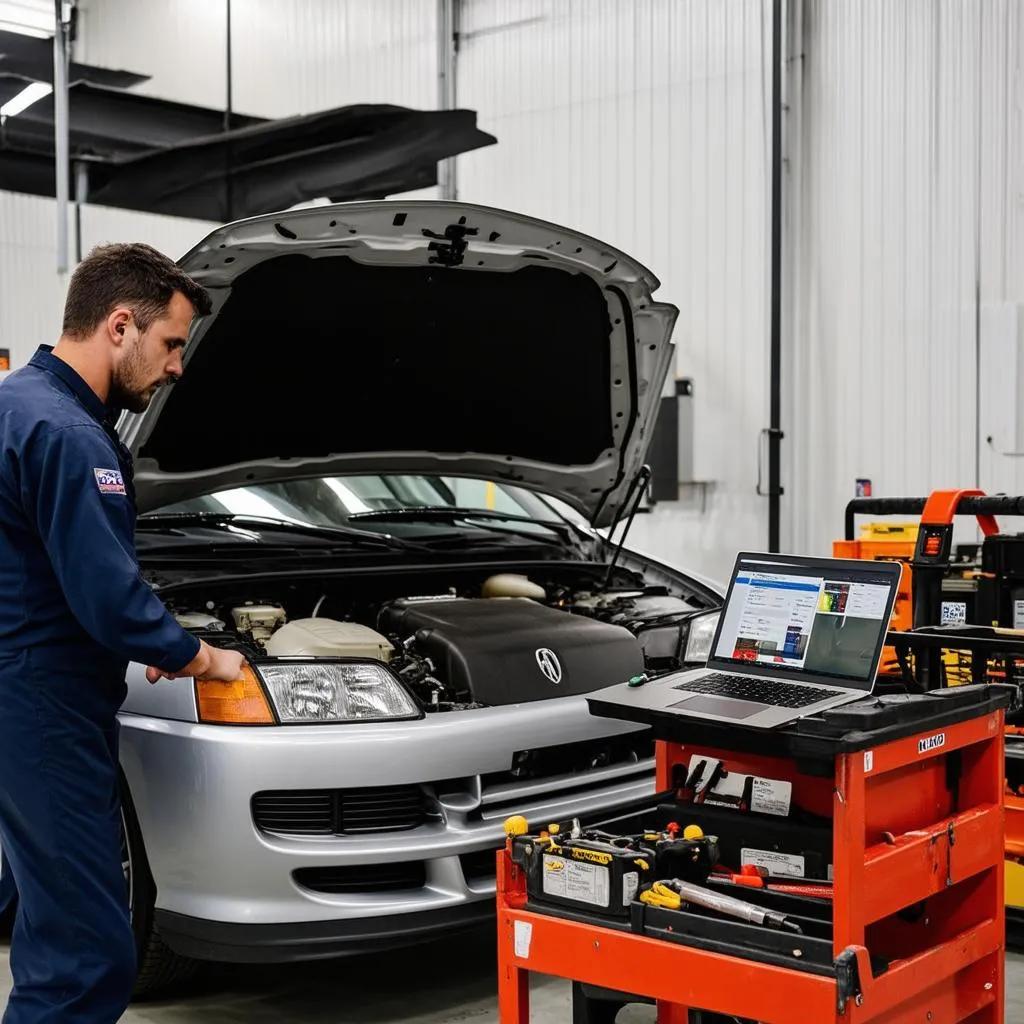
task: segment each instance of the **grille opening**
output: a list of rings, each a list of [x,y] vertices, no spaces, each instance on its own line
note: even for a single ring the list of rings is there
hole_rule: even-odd
[[[257,794],[253,799],[253,815],[257,827],[266,832],[307,835],[331,835],[333,830],[332,794],[328,791],[292,791],[288,792],[265,792]]]
[[[469,885],[485,882],[493,882],[496,875],[496,849],[489,849],[461,855],[460,862],[465,880]]]
[[[406,862],[402,863],[339,867],[307,868],[298,869],[293,872],[293,879],[302,887],[316,892],[339,895],[348,894],[361,894],[422,889],[426,882],[426,870],[424,862]]]
[[[423,824],[427,820],[428,810],[426,795],[419,786],[357,789],[338,791],[338,814],[341,834],[407,830]]]
[[[517,751],[513,756],[512,766],[509,770],[482,776],[483,788],[518,782],[576,775],[584,776],[587,772],[603,768],[638,764],[654,757],[654,738],[648,730],[619,737],[598,739],[548,747]]]
[[[421,786],[403,786],[311,791],[267,791],[256,794],[252,801],[252,815],[257,828],[264,832],[289,835],[347,835],[411,830],[424,824],[437,813],[433,801]]]

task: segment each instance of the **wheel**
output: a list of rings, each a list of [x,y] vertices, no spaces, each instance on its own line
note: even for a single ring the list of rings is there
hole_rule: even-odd
[[[138,968],[134,992],[135,997],[150,996],[164,992],[188,979],[197,970],[196,962],[177,954],[164,943],[154,923],[154,912],[156,889],[149,867],[137,818],[128,787],[122,777],[121,784],[121,847],[122,865],[128,896],[132,928],[135,938]]]

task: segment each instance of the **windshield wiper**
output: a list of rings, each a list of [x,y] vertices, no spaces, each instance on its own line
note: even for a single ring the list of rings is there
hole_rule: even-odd
[[[570,544],[584,536],[573,524],[566,522],[556,522],[492,510],[443,506],[425,506],[413,508],[376,510],[351,514],[347,520],[351,522],[411,522],[415,521],[453,523],[468,522],[496,533],[503,533],[542,542],[551,540],[531,530],[502,528],[494,523],[521,523],[541,527],[556,535],[562,542]]]
[[[184,512],[174,513],[147,514],[137,519],[137,529],[158,531],[189,525],[235,526],[244,529],[282,533],[291,533],[308,537],[316,537],[329,542],[380,549],[428,550],[424,545],[387,534],[344,526],[328,526],[302,523],[230,513],[210,512]]]

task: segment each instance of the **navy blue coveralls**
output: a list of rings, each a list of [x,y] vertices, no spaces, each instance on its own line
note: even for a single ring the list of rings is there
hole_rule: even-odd
[[[29,364],[0,383],[0,847],[19,899],[10,956],[14,986],[2,1024],[116,1022],[129,1003],[137,966],[120,853],[117,713],[126,695],[126,670],[129,659],[176,673],[196,657],[199,642],[176,623],[139,573],[134,548],[135,509],[130,456],[115,432],[111,412],[75,371],[42,346]]]

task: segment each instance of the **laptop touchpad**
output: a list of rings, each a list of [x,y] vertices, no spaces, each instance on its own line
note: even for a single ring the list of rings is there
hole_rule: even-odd
[[[762,704],[743,700],[721,697],[696,695],[688,699],[674,703],[672,707],[704,714],[712,714],[735,719],[745,719],[765,710],[767,706]]]

